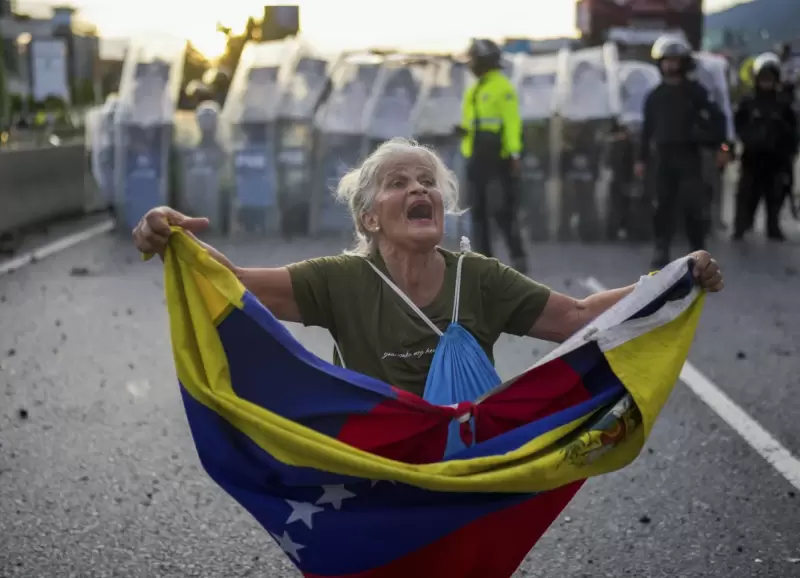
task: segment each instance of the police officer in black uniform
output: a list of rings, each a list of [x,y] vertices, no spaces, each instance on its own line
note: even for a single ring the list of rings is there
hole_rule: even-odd
[[[660,268],[670,262],[670,247],[680,212],[684,216],[686,233],[692,250],[704,249],[710,222],[710,199],[703,181],[701,147],[719,148],[725,138],[725,121],[722,111],[710,100],[704,86],[686,77],[694,65],[691,46],[682,38],[668,35],[660,38],[653,44],[652,57],[658,64],[663,76],[662,83],[649,94],[645,101],[641,143],[636,170],[637,177],[643,178],[645,169],[655,171],[655,203],[654,226],[655,248],[653,267]],[[655,153],[655,159],[651,159],[651,148]]]
[[[734,120],[737,133],[743,145],[739,186],[737,194],[735,227],[732,238],[739,241],[752,226],[756,210],[763,197],[766,205],[767,235],[770,240],[783,241],[784,236],[780,228],[780,213],[786,193],[787,171],[791,170],[792,161],[797,151],[798,137],[797,120],[790,103],[780,95],[781,62],[779,57],[772,53],[764,53],[755,60],[753,66],[755,85],[753,94],[746,96],[738,106]]]

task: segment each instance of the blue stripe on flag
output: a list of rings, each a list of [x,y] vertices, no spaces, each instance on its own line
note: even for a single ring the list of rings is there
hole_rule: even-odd
[[[601,408],[612,406],[623,397],[627,391],[620,385],[612,387],[593,398],[570,408],[522,426],[457,453],[442,461],[448,461],[497,455],[509,452],[519,448],[541,435],[572,422]]]
[[[317,357],[302,347],[283,325],[250,294],[245,293],[243,311],[235,308],[218,324],[218,332],[229,364],[231,381],[235,392],[239,397],[329,436],[336,437],[349,415],[366,413],[388,398],[394,398],[395,394],[389,386],[379,381],[333,365]]]

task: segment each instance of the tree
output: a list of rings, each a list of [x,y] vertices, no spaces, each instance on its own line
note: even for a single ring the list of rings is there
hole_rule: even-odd
[[[234,34],[230,28],[218,26],[218,30],[224,33],[227,37],[227,42],[225,51],[220,58],[218,63],[219,67],[228,71],[232,75],[238,65],[243,50],[246,43],[251,40],[260,41],[260,25],[251,17],[247,20],[243,34]]]
[[[198,51],[194,45],[190,42],[188,44],[185,57],[182,83],[183,87],[193,80],[199,80],[211,65],[204,55]]]
[[[203,54],[199,52],[189,41],[184,57],[183,75],[181,81],[181,91],[178,106],[182,109],[189,109],[194,108],[193,104],[193,100],[187,93],[187,88],[193,83],[199,82],[210,66],[210,63]]]

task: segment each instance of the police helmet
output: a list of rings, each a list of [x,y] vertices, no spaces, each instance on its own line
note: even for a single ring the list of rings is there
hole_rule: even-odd
[[[219,105],[213,101],[204,101],[196,108],[196,117],[198,125],[202,131],[211,131],[215,129],[220,111]]]
[[[471,62],[479,62],[498,67],[500,66],[502,53],[500,48],[494,41],[487,39],[473,39],[468,50],[468,57]]]
[[[651,56],[653,60],[660,61],[666,58],[674,57],[686,59],[690,59],[692,55],[692,48],[684,38],[674,35],[663,35],[654,42],[651,52]]]
[[[782,65],[780,58],[775,53],[767,52],[757,57],[753,63],[753,74],[756,79],[765,73],[770,72],[775,76],[776,80],[780,80]]]

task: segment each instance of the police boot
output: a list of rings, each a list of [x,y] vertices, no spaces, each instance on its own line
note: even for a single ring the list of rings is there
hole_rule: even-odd
[[[784,234],[779,227],[775,226],[775,228],[770,229],[767,234],[767,238],[772,241],[782,242],[786,239]]]
[[[780,204],[776,207],[772,206],[767,207],[768,214],[767,217],[767,238],[771,241],[776,241],[781,242],[786,240],[780,226]]]

